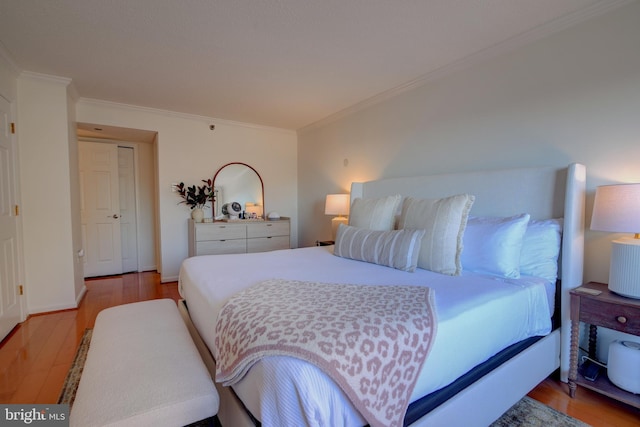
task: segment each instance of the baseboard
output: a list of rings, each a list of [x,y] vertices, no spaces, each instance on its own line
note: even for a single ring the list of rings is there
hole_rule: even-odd
[[[68,310],[77,308],[77,303],[71,304],[65,304],[49,306],[33,308],[29,309],[29,315],[33,315]]]
[[[79,307],[80,303],[87,291],[87,289],[85,285],[83,285],[80,292],[77,297],[76,300],[76,307]]]

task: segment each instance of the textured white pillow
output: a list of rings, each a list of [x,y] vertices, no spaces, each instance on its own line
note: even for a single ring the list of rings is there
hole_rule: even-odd
[[[402,230],[382,231],[353,227],[340,224],[338,230],[333,253],[338,256],[386,266],[405,271],[412,272],[416,269],[421,242],[425,230]]]
[[[463,241],[464,247],[461,257],[462,265],[464,270],[490,274],[510,278],[520,278],[520,259],[523,240],[530,218],[529,214],[522,214],[510,217],[469,217]]]
[[[349,225],[356,227],[374,230],[394,230],[395,214],[402,198],[400,194],[381,198],[374,198],[368,199],[356,198],[353,202],[350,208]]]
[[[400,229],[425,229],[418,261],[418,267],[440,273],[451,275],[459,275],[461,270],[460,256],[462,249],[462,240],[469,212],[476,197],[466,194],[461,194],[446,198],[438,199],[422,199],[406,198],[403,204],[399,225]]]
[[[558,261],[561,245],[561,239],[563,223],[563,219],[549,219],[547,220],[531,220],[528,225],[523,241],[522,249],[520,259],[520,270],[521,274],[545,278],[552,283],[556,282],[558,275]]]

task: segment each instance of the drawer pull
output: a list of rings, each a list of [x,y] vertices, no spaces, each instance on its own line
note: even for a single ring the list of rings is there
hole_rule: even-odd
[[[623,324],[627,323],[627,318],[624,316],[619,316],[615,319],[620,323]]]
[[[267,224],[268,227],[272,226],[272,224]]]

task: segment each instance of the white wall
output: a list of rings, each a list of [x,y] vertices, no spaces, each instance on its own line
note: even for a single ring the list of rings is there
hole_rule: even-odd
[[[25,290],[29,314],[76,307],[76,300],[82,287],[82,274],[79,278],[76,259],[79,224],[72,223],[79,218],[79,212],[72,212],[73,207],[79,206],[76,198],[71,194],[72,182],[77,181],[77,169],[70,164],[70,156],[73,151],[72,137],[69,133],[70,126],[68,88],[70,80],[47,77],[23,72],[18,79],[18,116],[17,127],[22,207],[23,250],[25,271]]]
[[[492,59],[332,122],[309,127],[299,132],[299,191],[300,245],[305,246],[330,236],[330,218],[322,215],[325,194],[349,190],[350,181],[446,172],[543,165],[561,166],[573,162],[585,163],[588,174],[588,225],[595,186],[615,182],[640,182],[640,31],[640,4],[634,3],[498,58]],[[607,282],[611,234],[589,232],[587,236],[585,279]]]
[[[300,247],[331,237],[330,218],[323,215],[324,196],[329,193],[348,192],[351,181],[362,181],[386,177],[420,175],[433,173],[545,165],[560,166],[579,161],[587,166],[587,227],[590,222],[594,191],[597,185],[640,181],[640,4],[636,2],[503,56],[469,68],[350,115],[303,129],[299,131],[298,164]],[[608,282],[610,241],[618,235],[586,230],[584,280]],[[598,348],[600,360],[605,360],[609,342],[618,335],[600,327]]]
[[[181,200],[171,190],[171,184],[183,181],[187,184],[197,184],[203,179],[212,178],[218,168],[229,162],[244,162],[254,167],[260,174],[264,182],[266,211],[277,210],[281,215],[292,217],[292,247],[297,246],[297,153],[295,132],[163,111],[90,100],[80,100],[77,105],[77,120],[81,122],[156,131],[158,135],[156,145],[158,161],[158,191],[161,269],[162,281],[176,280],[181,263],[188,255],[187,222],[190,212],[186,206],[176,204]],[[210,124],[215,124],[215,131],[209,129]],[[204,215],[212,215],[209,210]]]

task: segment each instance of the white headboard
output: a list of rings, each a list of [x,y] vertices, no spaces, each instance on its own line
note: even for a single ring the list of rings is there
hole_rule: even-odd
[[[574,163],[565,168],[546,167],[443,174],[427,176],[385,179],[361,183],[353,183],[351,187],[351,198],[373,198],[399,194],[419,198],[440,198],[462,193],[475,195],[475,201],[471,211],[471,215],[492,216],[509,216],[528,212],[533,219],[564,218],[563,241],[560,270],[561,274],[561,356],[560,367],[562,381],[567,381],[569,362],[570,330],[569,290],[582,284],[584,244],[584,207],[586,176],[586,169],[584,165]]]

